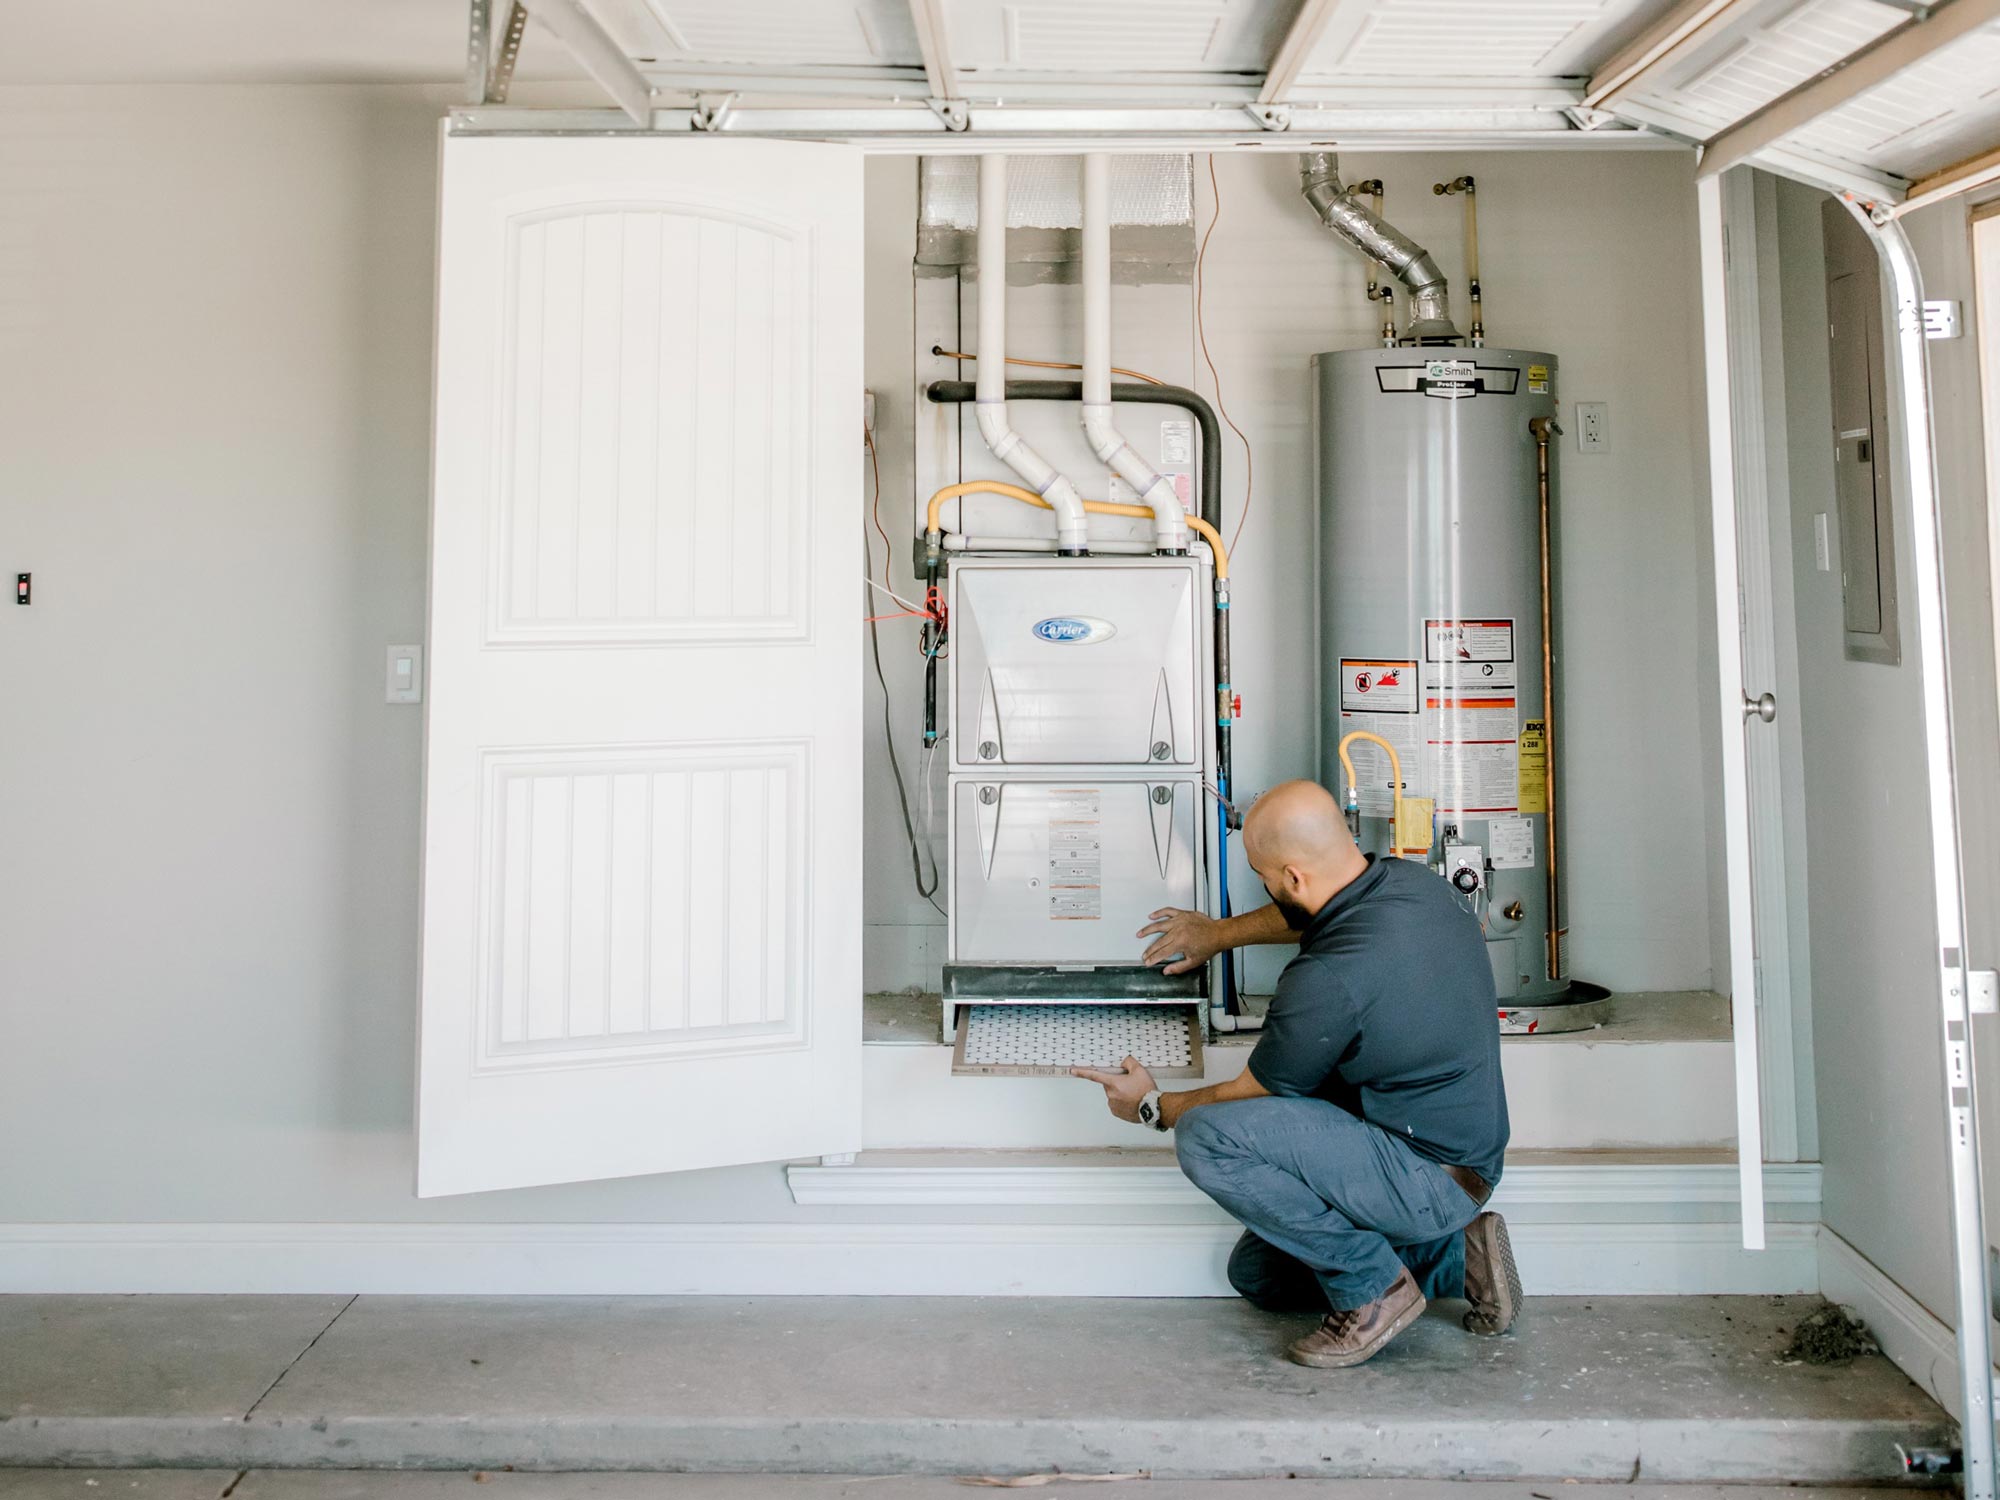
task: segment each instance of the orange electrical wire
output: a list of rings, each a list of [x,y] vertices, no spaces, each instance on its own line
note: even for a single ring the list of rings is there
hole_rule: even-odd
[[[1004,359],[1007,364],[1038,368],[1080,371],[1084,367],[1076,363],[1041,360],[1009,356]],[[1111,373],[1155,385],[1165,385],[1164,381],[1143,372],[1111,365]],[[939,346],[933,346],[932,353],[937,356],[959,360],[977,360],[977,354],[947,350]]]
[[[1195,319],[1199,345],[1214,387],[1217,408],[1222,418],[1244,445],[1246,474],[1243,508],[1229,544],[1233,548],[1238,544],[1250,512],[1254,479],[1254,454],[1248,437],[1229,414],[1223,398],[1220,377],[1206,342],[1203,308],[1205,285],[1205,258],[1209,241],[1221,219],[1221,201],[1212,151],[1208,159],[1213,207],[1211,221],[1200,242],[1195,269]]]

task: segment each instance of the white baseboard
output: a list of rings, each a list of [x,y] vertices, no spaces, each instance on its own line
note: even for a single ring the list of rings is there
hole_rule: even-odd
[[[1886,1355],[1957,1420],[1961,1413],[1958,1353],[1955,1332],[1833,1230],[1822,1226],[1820,1244],[1820,1292],[1830,1301],[1845,1306],[1862,1319]]]
[[[1170,1150],[1057,1153],[994,1151],[871,1151],[843,1166],[794,1164],[785,1169],[794,1202],[809,1206],[878,1207],[1118,1206],[1211,1209],[1214,1205],[1183,1175]],[[1701,1209],[1736,1208],[1740,1179],[1733,1159],[1677,1162],[1528,1162],[1508,1165],[1492,1207],[1511,1216],[1568,1218],[1587,1208],[1591,1217],[1633,1222],[1701,1216]],[[1765,1201],[1783,1217],[1817,1219],[1822,1168],[1816,1162],[1765,1165]]]
[[[1227,1222],[1164,1224],[1022,1224],[400,1225],[396,1224],[0,1225],[0,1293],[213,1293],[1185,1296],[1230,1295],[1224,1266],[1238,1229]],[[1530,1294],[1793,1293],[1817,1287],[1816,1223],[1773,1223],[1767,1251],[1744,1252],[1732,1222],[1618,1223],[1523,1223],[1513,1231],[1516,1250]]]

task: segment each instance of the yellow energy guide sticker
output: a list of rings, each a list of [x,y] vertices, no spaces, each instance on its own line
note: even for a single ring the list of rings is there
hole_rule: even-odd
[[[1396,842],[1403,855],[1427,854],[1431,847],[1435,803],[1434,799],[1405,796],[1401,801],[1401,818],[1396,831]]]
[[[1518,801],[1517,812],[1521,815],[1547,813],[1545,782],[1547,762],[1547,739],[1544,720],[1523,721],[1518,738]]]

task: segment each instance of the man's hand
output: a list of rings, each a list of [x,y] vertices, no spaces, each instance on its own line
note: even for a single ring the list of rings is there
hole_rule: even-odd
[[[1148,925],[1140,929],[1137,936],[1155,938],[1143,953],[1142,963],[1147,966],[1163,966],[1163,974],[1174,975],[1196,970],[1223,948],[1222,924],[1202,912],[1164,907],[1152,913]]]
[[[1123,1073],[1078,1067],[1070,1069],[1071,1075],[1098,1083],[1104,1087],[1109,1108],[1116,1118],[1132,1123],[1138,1123],[1138,1107],[1142,1099],[1157,1086],[1147,1069],[1134,1057],[1128,1056],[1123,1063]]]

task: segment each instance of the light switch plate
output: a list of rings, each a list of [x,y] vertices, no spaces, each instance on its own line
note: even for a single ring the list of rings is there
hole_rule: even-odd
[[[423,649],[421,645],[392,645],[387,648],[385,702],[392,704],[414,704],[422,701],[423,687]]]

